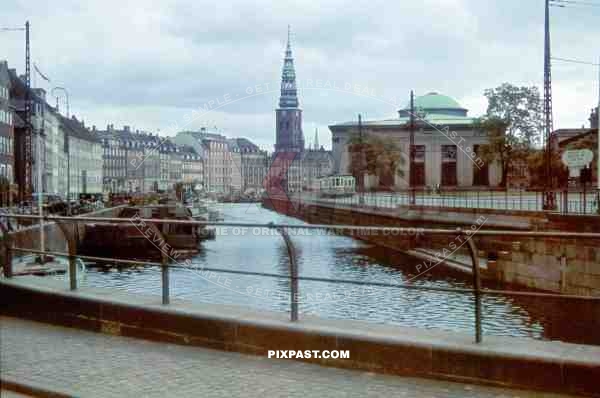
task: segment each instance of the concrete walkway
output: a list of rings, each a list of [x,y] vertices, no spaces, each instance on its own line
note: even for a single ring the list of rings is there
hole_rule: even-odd
[[[565,397],[560,395],[502,389],[423,379],[378,375],[363,372],[328,368],[283,359],[279,360],[200,348],[174,345],[94,333],[0,316],[0,376],[1,380],[81,397],[127,397],[131,396],[156,397],[176,396],[181,397],[320,397],[458,397]]]

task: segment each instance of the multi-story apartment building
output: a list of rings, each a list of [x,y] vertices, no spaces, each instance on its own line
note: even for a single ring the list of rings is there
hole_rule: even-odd
[[[227,139],[228,152],[226,154],[228,170],[226,183],[229,187],[228,192],[232,194],[240,194],[242,189],[242,168],[241,151],[236,139]]]
[[[144,132],[136,132],[134,135],[135,139],[140,142],[143,148],[143,157],[141,167],[144,168],[142,191],[143,193],[156,192],[159,190],[160,174],[160,148],[161,140],[159,136]]]
[[[207,192],[227,194],[244,192],[248,189],[260,190],[267,170],[267,154],[246,138],[229,139],[218,133],[203,128],[199,131],[188,131],[178,133],[174,140],[175,144],[190,146],[202,157],[204,164],[204,186]]]
[[[240,158],[241,182],[241,189],[242,193],[246,193],[249,191],[259,192],[263,187],[263,182],[267,172],[268,160],[268,154],[246,138],[236,138],[235,140],[239,149]]]
[[[171,153],[175,151],[175,146],[169,140],[165,140],[160,144],[159,151],[159,165],[160,169],[159,172],[160,176],[159,181],[159,191],[166,191],[174,187],[170,183],[170,179]]]
[[[56,123],[56,117],[51,113],[53,109],[45,102],[45,91],[41,89],[28,89],[22,78],[18,76],[15,69],[9,69],[10,85],[10,104],[16,114],[23,122],[14,127],[14,178],[19,187],[19,200],[26,200],[26,192],[43,192],[47,189],[45,168],[46,160],[45,142],[46,138],[45,129],[47,124],[51,126]],[[29,100],[30,108],[30,129],[27,124],[26,109],[27,100]],[[26,154],[27,143],[26,139],[28,130],[30,139],[30,156]],[[28,166],[28,160],[31,162]]]
[[[10,103],[10,91],[11,83],[8,68],[6,61],[1,61],[0,64],[0,176],[9,184],[14,183],[14,160],[13,147],[14,133],[13,112]]]
[[[117,134],[112,125],[108,124],[105,131],[99,131],[97,132],[102,142],[103,154],[103,191],[118,193],[127,191],[127,164],[126,145],[123,139]],[[95,126],[92,130],[96,131]]]
[[[179,182],[181,175],[181,170],[176,170],[177,167],[181,168],[181,159],[171,159],[172,155],[176,153],[176,146],[167,139],[151,133],[137,131],[133,132],[128,125],[119,130],[108,124],[106,131],[100,132],[103,141],[104,151],[104,168],[105,172],[104,185],[106,191],[117,192],[136,192],[145,193],[163,191],[173,188],[173,182]]]
[[[217,134],[207,134],[202,139],[202,144],[205,149],[206,157],[206,163],[207,167],[205,167],[207,188],[208,192],[223,193],[228,193],[231,191],[230,182],[231,165],[229,163],[231,160],[227,140],[224,136]]]
[[[203,127],[200,132],[192,132],[188,131],[178,133],[174,139],[175,144],[180,145],[187,145],[193,147],[196,152],[204,158],[204,185],[207,192],[220,193],[229,193],[231,190],[231,158],[227,138],[220,134],[214,132],[210,132]]]
[[[182,177],[183,157],[179,146],[174,146],[169,149],[169,180],[168,184],[170,188],[174,188],[176,184],[182,182]]]
[[[12,196],[11,187],[14,182],[14,128],[15,116],[10,103],[10,89],[11,85],[7,62],[2,60],[0,63],[0,206],[8,206],[12,201]]]
[[[69,195],[71,198],[76,197],[80,194],[101,194],[103,191],[103,173],[104,169],[103,148],[102,140],[94,129],[90,129],[86,128],[83,122],[78,120],[75,116],[68,118],[59,115],[60,125],[63,132],[65,144],[63,147],[67,154],[69,161],[68,165],[69,173]],[[64,178],[60,184],[65,184]]]
[[[180,146],[180,152],[182,159],[182,181],[186,190],[202,190],[204,186],[204,163],[202,157],[190,146]]]
[[[43,170],[44,192],[61,195],[62,196],[66,195],[67,189],[66,178],[67,180],[67,161],[66,138],[67,130],[61,122],[62,116],[52,107],[46,106],[44,117],[45,158],[45,162]],[[38,95],[42,96],[42,92],[38,90]]]

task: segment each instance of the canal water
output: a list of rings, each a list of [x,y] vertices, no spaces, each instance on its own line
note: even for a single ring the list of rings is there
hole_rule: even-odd
[[[290,302],[290,279],[219,273],[208,273],[200,268],[206,267],[289,275],[289,262],[285,244],[277,232],[255,228],[222,228],[217,231],[216,240],[203,242],[201,252],[188,263],[177,261],[186,267],[170,269],[170,285],[171,297],[202,303],[231,304],[257,310],[289,312]],[[310,281],[299,281],[300,315],[309,314],[326,318],[338,318],[423,328],[433,328],[474,333],[474,300],[471,294],[449,293],[396,288],[371,288],[347,284]],[[417,271],[418,261],[401,255],[390,256],[377,248],[345,236],[338,236],[322,231],[297,230],[289,232],[298,254],[299,276],[360,281],[369,281],[437,287],[471,288],[470,276],[453,273],[439,266],[421,275]],[[483,335],[502,335],[584,342],[598,344],[596,332],[588,329],[584,319],[576,328],[578,322],[572,316],[578,312],[559,303],[537,298],[522,298],[498,296],[483,296]],[[158,267],[147,266],[106,270],[89,267],[83,283],[89,286],[115,288],[134,293],[161,295],[161,273]],[[256,204],[224,204],[219,206],[226,221],[256,223],[279,223],[302,224],[299,220],[275,213]],[[562,318],[565,313],[570,318],[567,326]],[[505,286],[485,286],[497,288],[508,288]]]

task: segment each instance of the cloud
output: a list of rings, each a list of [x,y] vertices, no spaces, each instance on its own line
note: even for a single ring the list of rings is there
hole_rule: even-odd
[[[217,124],[227,135],[247,137],[270,149],[274,140],[274,110],[277,106],[280,74],[288,24],[294,29],[292,37],[297,76],[300,81],[319,80],[370,87],[377,96],[359,96],[348,90],[337,91],[312,89],[300,90],[306,140],[312,142],[315,127],[319,127],[319,142],[330,147],[329,124],[355,119],[359,112],[371,119],[393,117],[400,104],[406,104],[411,88],[418,94],[436,91],[455,97],[475,116],[485,111],[483,90],[507,82],[519,85],[543,85],[543,4],[522,1],[484,2],[476,0],[426,0],[419,2],[391,2],[380,0],[281,1],[263,0],[231,0],[227,2],[166,0],[150,3],[140,0],[123,2],[114,0],[83,2],[73,0],[51,3],[42,1],[8,0],[3,3],[3,25],[22,25],[27,18],[32,24],[32,58],[55,84],[68,87],[72,110],[91,124],[103,127],[108,123],[133,125],[143,129],[165,131],[175,121],[182,121],[186,113],[226,94],[243,96],[247,88],[259,85],[271,87],[269,91],[230,104],[196,122],[196,126]],[[555,62],[553,71],[555,127],[577,127],[587,122],[589,110],[597,100],[597,73],[593,68],[581,65],[566,65]],[[599,55],[593,53],[600,38],[597,12],[575,9],[552,9],[552,49],[555,56],[593,60]],[[1,58],[6,57],[11,66],[23,70],[23,34],[3,32],[0,36]]]

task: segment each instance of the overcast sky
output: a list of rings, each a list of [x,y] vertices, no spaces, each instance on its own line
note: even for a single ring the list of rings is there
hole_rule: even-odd
[[[506,83],[543,86],[543,0],[427,0],[419,1],[341,0],[313,1],[285,0],[175,1],[119,0],[85,1],[3,0],[0,27],[20,26],[30,19],[32,59],[52,83],[35,76],[35,85],[50,89],[58,84],[69,89],[72,112],[89,124],[105,127],[109,123],[167,134],[175,123],[186,130],[215,125],[226,135],[248,137],[264,148],[272,150],[275,136],[274,113],[279,95],[279,85],[288,24],[292,24],[292,42],[299,85],[306,87],[299,92],[306,141],[311,144],[317,127],[321,145],[332,145],[328,124],[356,119],[358,112],[368,119],[394,118],[399,107],[407,102],[411,88],[419,95],[435,91],[454,97],[476,117],[485,112],[487,104],[482,91]],[[589,111],[598,101],[598,69],[592,66],[555,62],[553,69],[553,82],[555,128],[588,126]],[[600,55],[600,7],[551,8],[553,56],[597,62]],[[24,35],[18,32],[0,32],[0,59],[6,58],[10,66],[24,72]],[[192,111],[211,102],[219,108],[188,123]],[[325,87],[316,88],[318,80]]]

